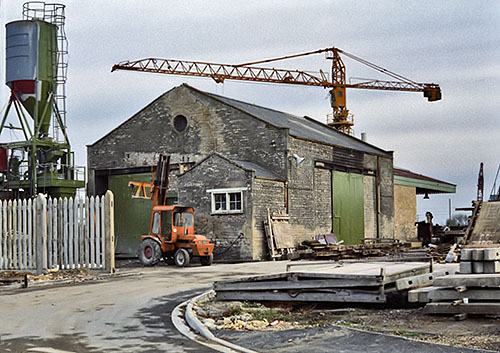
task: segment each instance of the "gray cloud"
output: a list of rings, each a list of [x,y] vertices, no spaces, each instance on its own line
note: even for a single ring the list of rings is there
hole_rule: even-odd
[[[79,163],[85,163],[85,145],[94,142],[168,89],[185,82],[201,89],[299,115],[309,115],[323,122],[330,110],[326,89],[231,82],[219,86],[207,79],[122,72],[110,73],[111,66],[120,61],[148,56],[229,63],[238,63],[329,47],[336,46],[419,82],[437,82],[443,87],[443,101],[428,104],[421,94],[393,92],[348,91],[348,105],[355,118],[355,133],[367,132],[370,143],[395,152],[395,164],[403,167],[457,184],[457,195],[450,195],[457,206],[467,206],[475,195],[479,162],[485,161],[485,191],[489,193],[500,157],[498,140],[500,129],[498,119],[500,88],[500,30],[500,3],[496,1],[379,1],[354,0],[350,1],[181,1],[91,0],[85,1],[69,0],[64,2],[67,6],[67,32],[70,42],[70,61],[68,87],[69,132]],[[329,64],[322,55],[274,64],[279,67],[329,71]],[[20,19],[23,0],[0,1],[2,23]],[[426,208],[435,208],[435,214],[447,214],[449,195],[435,195],[429,200],[419,201],[419,213]],[[349,77],[383,78],[346,58],[347,73]],[[8,89],[2,86],[0,107],[7,101]],[[2,24],[2,57],[3,62],[4,33]]]

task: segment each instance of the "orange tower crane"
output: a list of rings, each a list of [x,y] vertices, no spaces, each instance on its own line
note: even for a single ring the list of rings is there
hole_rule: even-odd
[[[397,91],[422,92],[429,101],[436,101],[441,99],[441,91],[438,84],[430,83],[418,83],[335,47],[332,47],[309,52],[235,65],[193,61],[152,58],[148,58],[131,61],[120,62],[112,67],[112,71],[119,70],[125,70],[177,75],[204,77],[211,78],[218,83],[223,83],[226,79],[272,83],[278,83],[311,86],[317,86],[330,89],[333,112],[331,121],[327,122],[330,126],[346,134],[352,134],[353,119],[346,106],[346,88],[352,88]],[[320,53],[326,53],[326,58],[332,61],[331,78],[321,70],[317,72],[259,67],[251,66],[287,59],[295,58]],[[371,80],[362,80],[354,83],[346,81],[346,69],[341,54],[393,78],[393,81]]]

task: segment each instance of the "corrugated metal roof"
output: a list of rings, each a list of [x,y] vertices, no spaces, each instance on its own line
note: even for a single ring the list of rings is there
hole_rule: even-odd
[[[354,137],[342,133],[320,122],[306,116],[302,117],[248,103],[234,99],[194,89],[204,94],[256,117],[276,127],[289,129],[289,134],[296,137],[360,151],[372,154],[386,156],[391,156],[392,154],[377,147],[373,146]]]
[[[394,168],[394,175],[402,176],[403,177],[407,177],[415,179],[433,182],[450,185],[451,186],[455,186],[457,185],[451,183],[433,178],[420,174],[415,173],[406,169]]]
[[[284,179],[282,178],[271,171],[255,163],[249,161],[245,161],[230,159],[230,161],[238,165],[244,169],[247,170],[251,170],[255,172],[255,177],[267,178],[271,179],[282,180]]]
[[[404,185],[409,186],[416,187],[416,194],[429,194],[452,193],[456,193],[456,185],[451,183],[432,178],[424,175],[415,173],[405,169],[394,168],[394,184],[399,185]]]

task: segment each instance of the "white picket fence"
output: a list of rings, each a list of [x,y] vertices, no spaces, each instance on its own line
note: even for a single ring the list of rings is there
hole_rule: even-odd
[[[41,193],[36,199],[20,200],[8,200],[0,201],[0,270],[31,271],[35,270],[40,273],[48,269],[71,269],[86,268],[98,270],[114,271],[114,234],[113,195],[109,190],[105,196],[99,197],[46,199]]]

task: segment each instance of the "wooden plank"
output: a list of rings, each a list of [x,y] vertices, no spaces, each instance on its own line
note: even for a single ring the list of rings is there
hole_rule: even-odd
[[[469,223],[465,232],[465,242],[467,245],[470,241],[470,240],[474,226],[478,216],[479,211],[481,206],[481,202],[474,202],[474,207]]]
[[[458,270],[458,265],[455,265],[453,269],[445,269],[426,274],[408,277],[403,278],[396,280],[396,286],[397,290],[412,289],[432,285],[435,278],[440,277],[457,274]]]
[[[268,223],[264,222],[264,226],[266,235],[267,242],[271,257],[273,260],[278,256],[275,250],[274,239],[272,232],[272,225],[269,207],[267,210],[267,222]]]
[[[218,300],[231,300],[270,301],[286,301],[309,302],[330,302],[353,303],[385,303],[386,299],[385,295],[375,292],[347,290],[342,289],[334,293],[300,292],[296,291],[284,292],[265,292],[229,291],[217,292],[216,296]]]
[[[69,198],[67,204],[65,204],[65,212],[67,213],[67,217],[65,217],[66,226],[68,234],[68,248],[69,268],[73,269],[75,268],[74,257],[74,238],[73,215],[73,198]]]
[[[100,212],[101,216],[100,216],[101,238],[101,260],[100,262],[102,270],[106,268],[106,230],[105,199],[105,195],[101,196],[100,208]]]
[[[7,218],[8,222],[6,230],[7,230],[7,235],[8,241],[7,239],[8,245],[7,243],[8,268],[13,270],[13,266],[12,262],[13,258],[12,237],[12,200],[8,200],[7,213],[8,211]]]
[[[103,210],[104,212],[104,220],[105,238],[104,240],[106,244],[105,249],[105,256],[103,264],[106,272],[111,273],[115,273],[115,257],[114,242],[115,238],[114,225],[114,195],[109,189],[104,196]]]
[[[433,291],[428,295],[429,299],[433,302],[442,301],[451,301],[466,298],[473,301],[479,300],[486,301],[498,301],[500,304],[500,288],[494,289],[467,289],[466,291],[460,292],[452,288],[434,287],[432,288],[439,288],[439,290]]]
[[[64,250],[65,254],[64,259],[64,269],[70,269],[71,267],[70,265],[72,252],[71,247],[72,243],[70,243],[70,239],[68,225],[68,199],[64,197],[63,204],[63,218],[59,221],[62,223],[64,240]]]
[[[85,238],[84,243],[85,259],[85,263],[87,268],[90,268],[90,224],[89,201],[89,197],[85,198],[84,212],[85,220],[84,225],[85,223],[84,236]]]
[[[13,262],[13,269],[20,269],[18,259],[19,261],[20,241],[18,231],[18,216],[17,218],[18,212],[18,204],[17,200],[13,200],[12,209],[12,229],[11,233],[12,233],[13,255],[12,264]]]
[[[292,235],[292,229],[290,224],[286,222],[272,222],[272,228],[274,239],[276,244],[276,248],[281,249],[290,248],[294,248],[295,246]]]
[[[90,238],[90,261],[89,268],[95,268],[95,231],[95,200],[93,196],[90,197],[89,208],[89,212],[90,216],[89,218]]]
[[[450,303],[428,303],[424,309],[424,313],[429,314],[460,314],[464,313],[468,314],[489,315],[500,315],[500,303],[473,303],[453,305]]]
[[[26,236],[26,226],[25,222],[26,212],[25,213],[26,207],[26,200],[19,200],[18,207],[19,207],[18,212],[18,227],[20,246],[20,257],[19,261],[20,265],[20,269],[25,270],[27,269],[27,256],[26,249],[27,251]]]
[[[54,260],[54,256],[53,227],[52,225],[53,221],[53,213],[52,198],[49,197],[47,201],[47,234],[48,256],[48,268],[50,269],[55,268],[53,258]]]
[[[96,267],[100,269],[101,263],[101,218],[100,205],[101,207],[100,199],[101,199],[98,195],[95,200],[95,225],[96,231],[95,229],[95,233],[96,261]]]
[[[52,237],[53,243],[53,264],[54,268],[59,268],[60,258],[59,234],[58,231],[58,202],[57,198],[56,198],[52,200],[52,229],[53,239]]]
[[[35,268],[34,251],[34,242],[35,236],[34,238],[33,223],[34,225],[33,218],[35,213],[34,206],[32,199],[28,199],[27,206],[28,210],[27,221],[27,228],[28,226],[27,235],[27,240],[28,248],[27,246],[28,262],[28,268],[33,269]]]
[[[72,220],[74,251],[74,256],[75,268],[80,268],[80,242],[78,228],[78,201],[76,198],[73,200],[72,211]]]
[[[434,286],[440,286],[445,287],[449,286],[454,287],[458,286],[475,287],[500,287],[500,274],[466,274],[464,275],[455,275],[437,278],[434,281]]]
[[[84,203],[84,199],[80,198],[78,200],[78,214],[79,220],[78,225],[79,243],[80,263],[81,267],[85,267],[85,231],[84,233],[85,228],[85,224]]]

